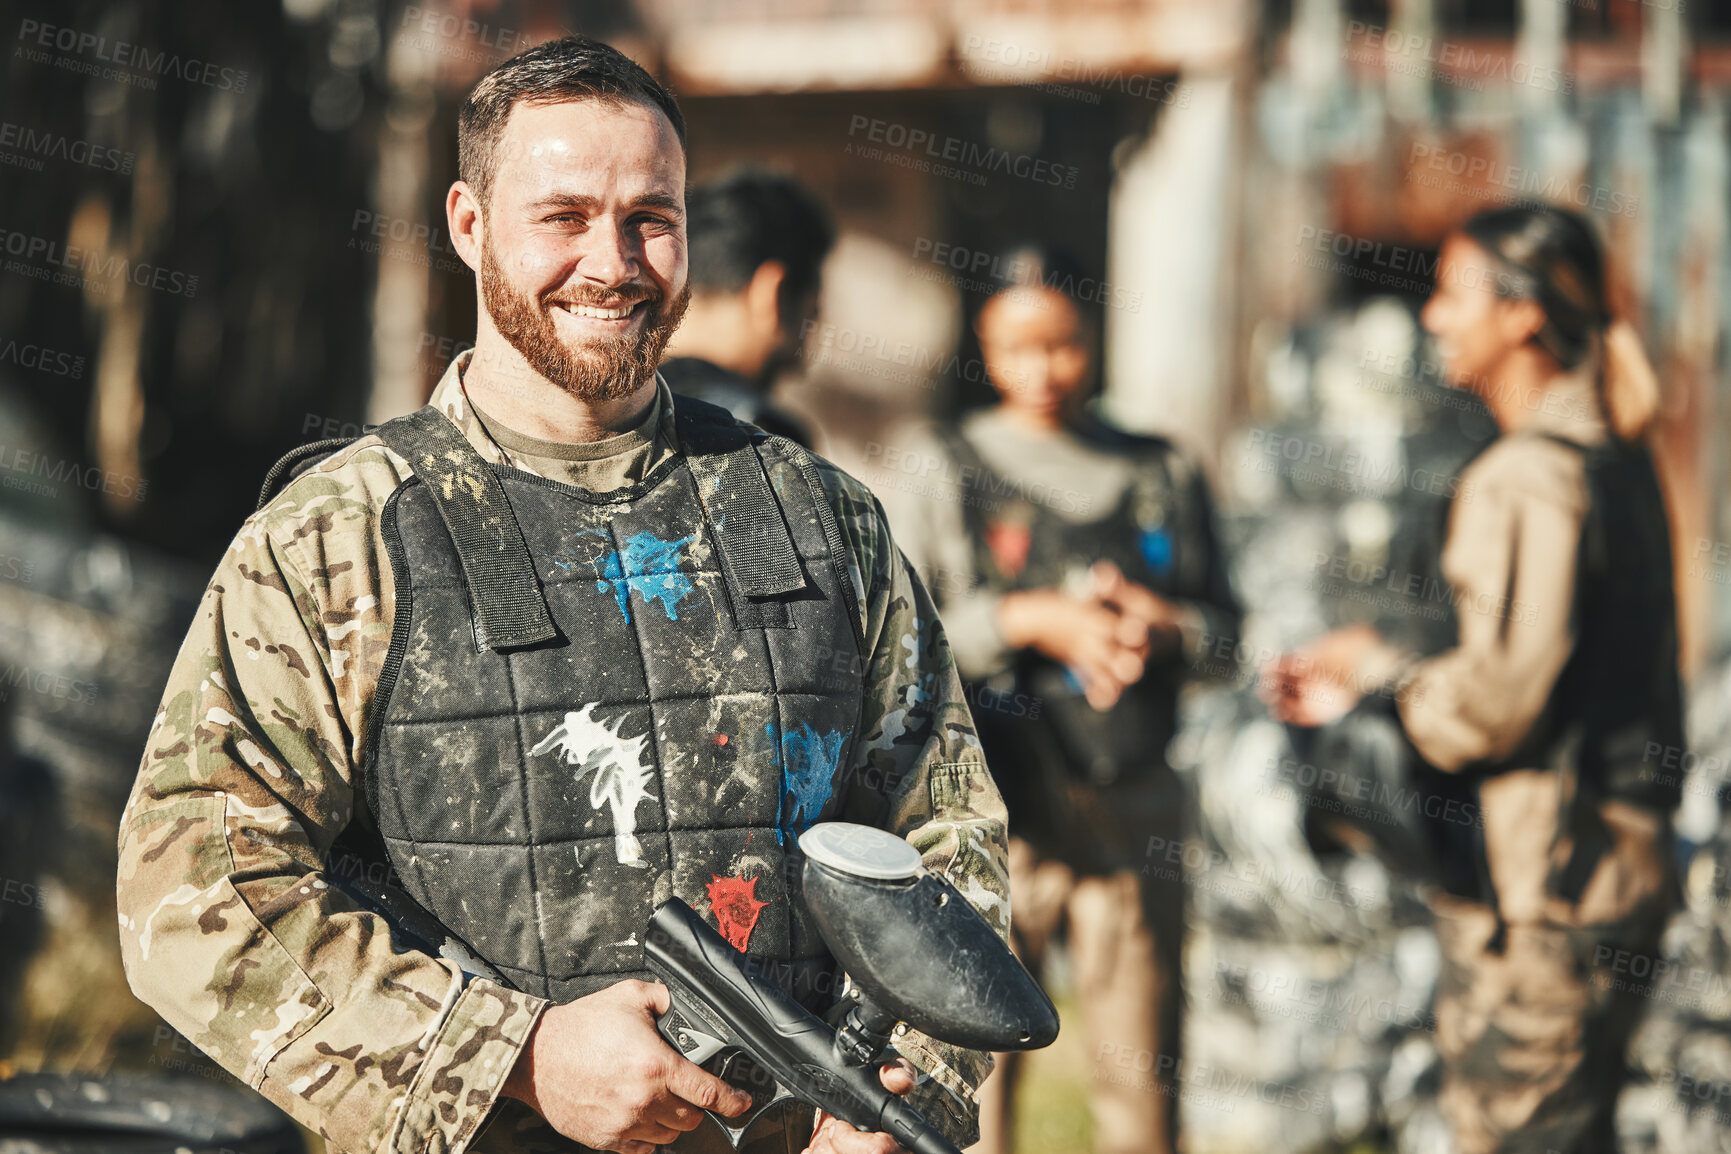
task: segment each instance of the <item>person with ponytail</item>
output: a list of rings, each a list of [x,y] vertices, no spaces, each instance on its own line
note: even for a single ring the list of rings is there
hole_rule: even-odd
[[[1367,626],[1338,630],[1272,664],[1263,693],[1309,759],[1373,779],[1360,792],[1402,800],[1361,844],[1405,842],[1394,856],[1427,872],[1442,959],[1434,1018],[1443,1068],[1441,1102],[1461,1153],[1615,1150],[1614,1116],[1629,1036],[1653,993],[1650,983],[1663,926],[1678,897],[1670,821],[1681,792],[1675,765],[1683,739],[1673,572],[1666,508],[1645,434],[1658,409],[1659,385],[1631,326],[1610,314],[1601,246],[1589,223],[1573,212],[1545,205],[1516,205],[1477,213],[1446,239],[1423,318],[1450,382],[1483,398],[1501,433],[1459,476],[1440,560],[1458,615],[1456,644],[1430,656],[1404,652]],[[1364,739],[1380,724],[1395,740]]]

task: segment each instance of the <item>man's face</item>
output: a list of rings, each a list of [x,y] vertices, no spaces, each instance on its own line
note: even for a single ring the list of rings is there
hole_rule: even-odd
[[[484,225],[480,285],[483,303],[496,328],[540,374],[583,400],[613,400],[629,396],[652,377],[666,343],[689,302],[684,206],[685,158],[672,125],[660,110],[636,102],[583,100],[549,104],[518,104],[513,110],[498,143],[490,200],[482,209]]]

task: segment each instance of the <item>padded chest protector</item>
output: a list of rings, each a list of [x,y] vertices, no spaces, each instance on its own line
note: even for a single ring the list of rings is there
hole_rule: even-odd
[[[843,546],[810,456],[782,438],[763,438],[715,407],[682,398],[676,407],[681,451],[637,485],[599,495],[482,460],[445,416],[430,407],[381,427],[379,434],[415,471],[382,511],[397,600],[393,637],[373,708],[364,781],[384,848],[409,894],[519,989],[566,1002],[628,977],[645,977],[641,934],[656,903],[683,897],[737,946],[768,962],[822,959],[825,950],[798,897],[796,835],[840,805],[862,699],[861,637]]]

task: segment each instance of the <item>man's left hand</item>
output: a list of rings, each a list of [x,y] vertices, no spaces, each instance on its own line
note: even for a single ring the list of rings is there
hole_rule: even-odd
[[[906,1154],[894,1138],[883,1132],[862,1132],[823,1111],[818,1111],[816,1128],[805,1154]],[[882,1065],[879,1078],[886,1089],[898,1095],[906,1095],[915,1085],[915,1068],[903,1058]]]

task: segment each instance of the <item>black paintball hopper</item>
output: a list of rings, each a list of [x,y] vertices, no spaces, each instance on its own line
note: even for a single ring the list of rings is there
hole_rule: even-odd
[[[807,859],[803,873],[804,897],[824,940],[866,1003],[934,1038],[970,1049],[1014,1051],[1046,1047],[1058,1036],[1059,1018],[1051,1001],[994,930],[953,884],[922,867],[919,854],[905,841],[884,830],[845,823],[825,823],[812,827],[799,840]]]

